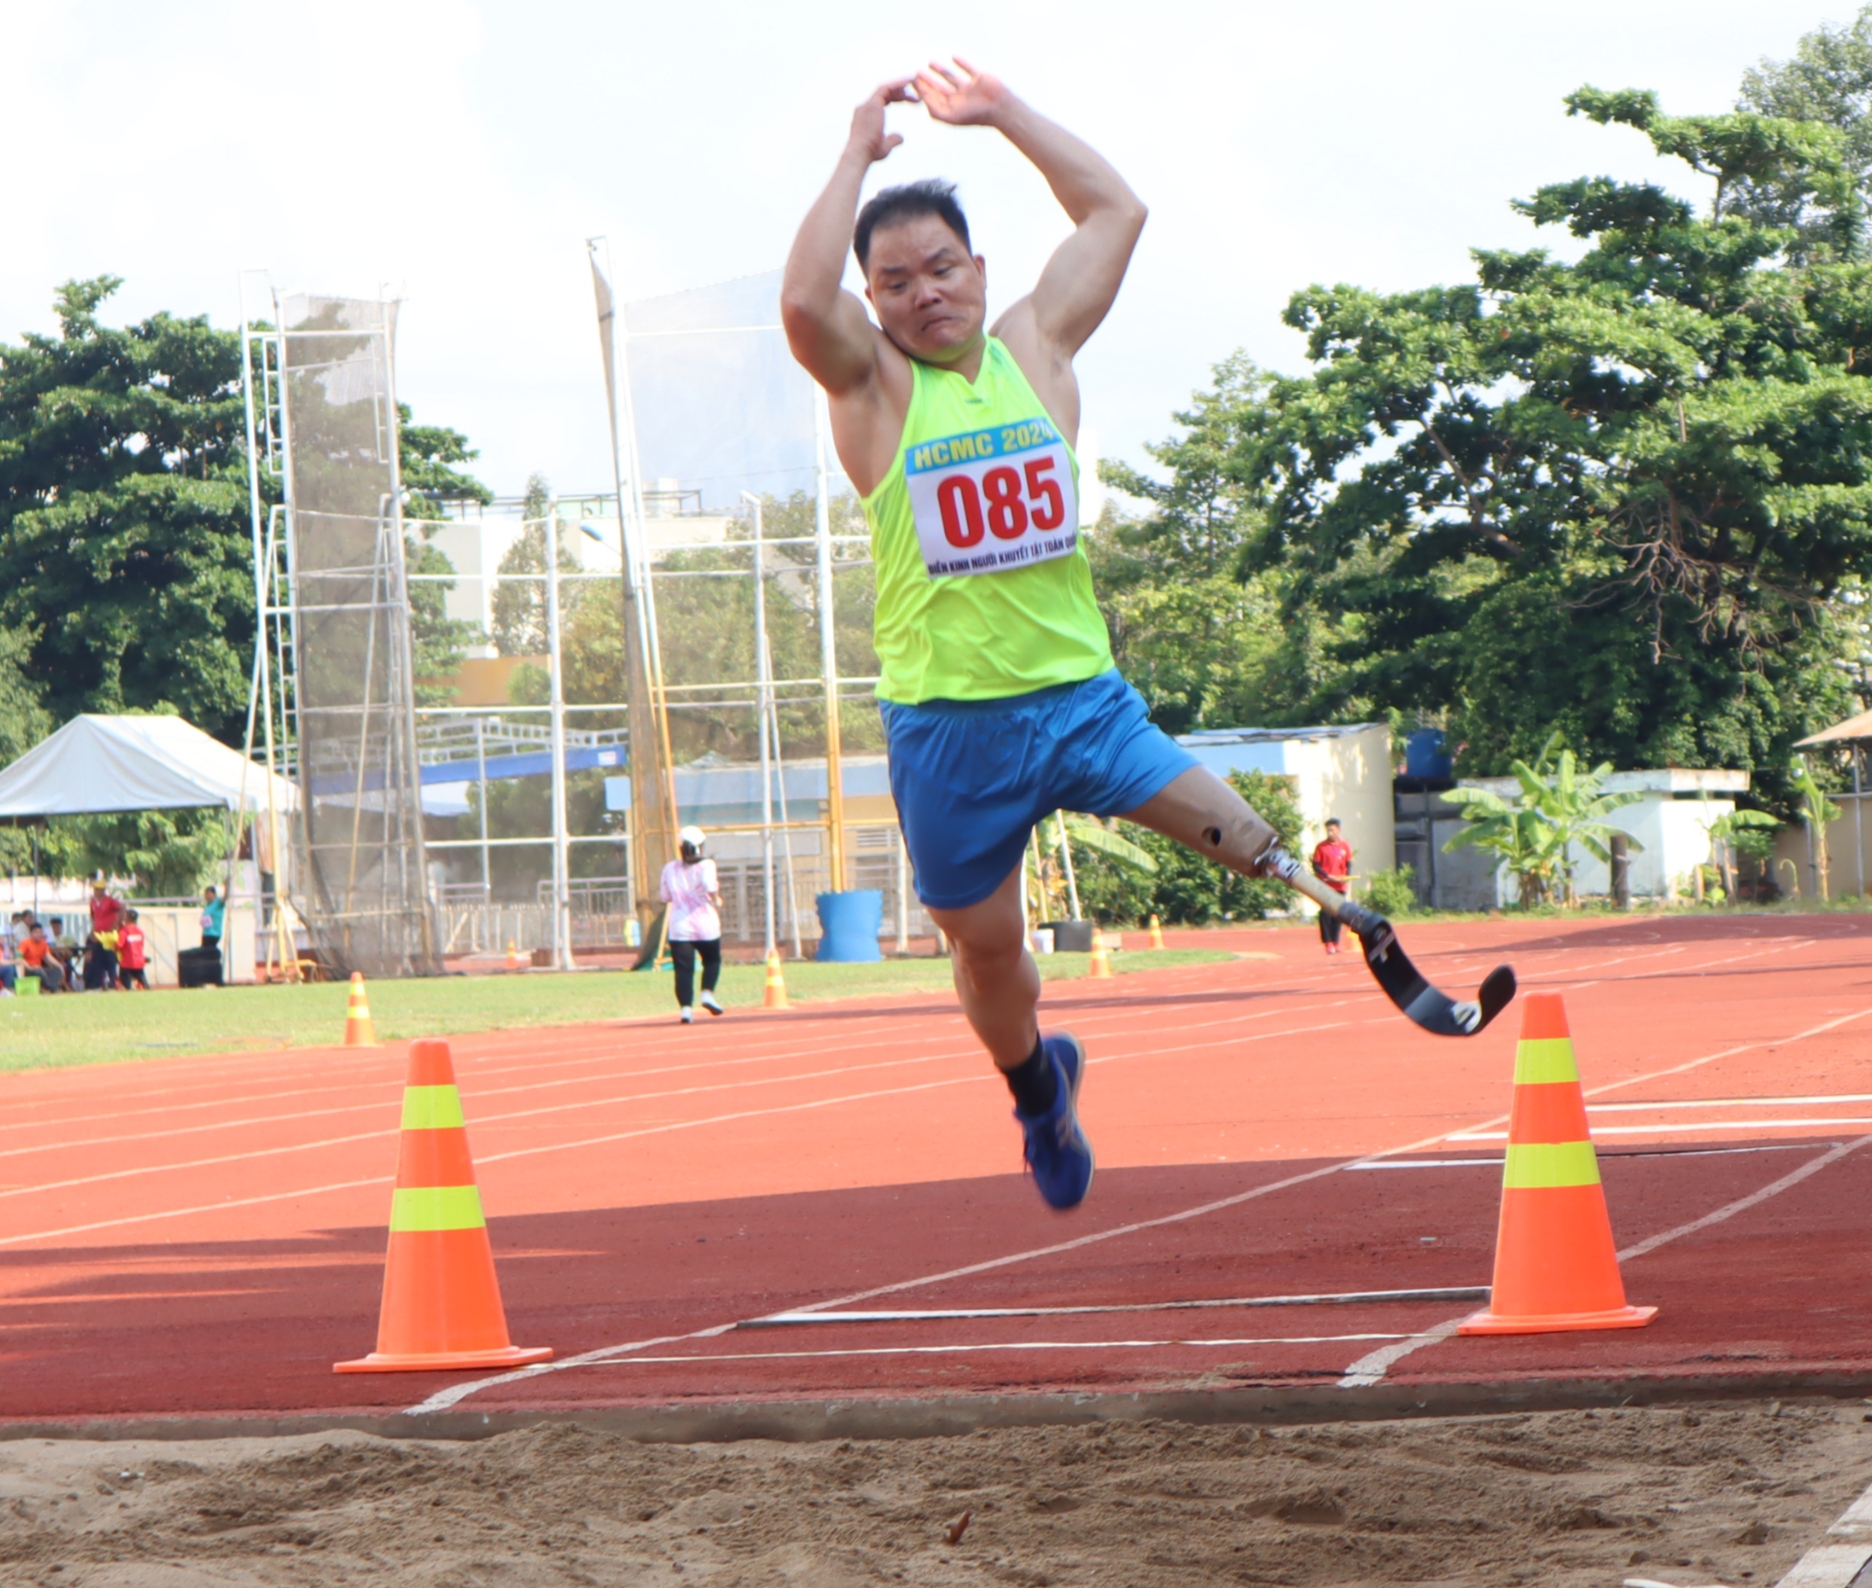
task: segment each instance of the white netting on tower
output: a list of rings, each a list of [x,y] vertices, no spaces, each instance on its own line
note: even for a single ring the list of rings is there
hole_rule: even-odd
[[[296,295],[280,301],[282,430],[285,442],[288,558],[304,869],[300,903],[315,945],[337,971],[382,976],[439,972],[428,893],[414,733],[412,659],[398,468],[393,358],[396,304],[389,302]]]

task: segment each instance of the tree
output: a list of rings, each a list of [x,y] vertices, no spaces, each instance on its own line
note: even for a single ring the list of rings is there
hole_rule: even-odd
[[[545,520],[553,503],[548,478],[536,472],[528,478],[522,506],[523,530],[501,558],[492,604],[493,643],[502,656],[537,656],[547,653],[545,585],[537,579],[546,572]],[[557,560],[560,574],[580,572],[580,565],[564,534],[559,535]],[[567,623],[569,606],[578,599],[578,586],[561,586],[562,625]]]
[[[254,634],[253,571],[238,333],[213,329],[205,318],[159,314],[123,329],[105,326],[98,313],[122,279],[102,276],[65,283],[55,295],[59,335],[27,334],[18,346],[0,345],[0,627],[21,637],[21,670],[54,724],[82,711],[174,711],[231,744],[244,734]],[[438,497],[489,499],[488,489],[455,467],[476,456],[457,431],[416,425],[402,408],[401,460],[411,519],[439,518]],[[444,585],[417,585],[411,595],[419,674],[450,671],[464,634],[442,616]],[[453,572],[440,551],[411,539],[412,572]]]
[[[455,574],[452,562],[431,540],[451,503],[485,504],[493,500],[491,489],[460,467],[479,457],[464,434],[447,427],[415,425],[409,406],[398,403],[399,473],[404,492],[406,572],[422,577],[410,585],[410,624],[417,705],[447,704],[454,696],[446,680],[459,669],[467,647],[482,638],[479,624],[447,618],[446,595],[455,588],[454,582],[430,582],[435,576]]]
[[[1765,60],[1744,75],[1740,108],[1788,121],[1825,125],[1841,135],[1841,160],[1864,204],[1872,195],[1872,7],[1865,7],[1848,27],[1823,26],[1801,38],[1793,57],[1786,61]],[[1855,238],[1847,249],[1824,213],[1815,215],[1798,171],[1791,178],[1774,173],[1745,179],[1734,196],[1735,211],[1767,226],[1794,228],[1799,235],[1795,250],[1805,257],[1858,252],[1863,239]]]
[[[0,346],[0,622],[28,636],[30,672],[52,717],[60,722],[82,710],[172,709],[226,739],[244,725],[254,622],[252,556],[243,455],[238,336],[211,329],[205,317],[179,318],[164,313],[119,330],[102,325],[97,310],[121,283],[115,276],[66,283],[54,296],[60,335],[29,334],[20,346]]]
[[[1351,285],[1309,287],[1292,298],[1285,319],[1306,336],[1310,372],[1270,377],[1231,359],[1184,419],[1186,435],[1162,452],[1172,477],[1149,495],[1159,540],[1232,559],[1239,578],[1278,599],[1279,656],[1258,662],[1268,720],[1443,717],[1472,776],[1533,758],[1555,729],[1594,761],[1753,767],[1769,800],[1784,800],[1791,742],[1852,708],[1846,682],[1829,663],[1857,635],[1853,598],[1872,571],[1872,269],[1846,257],[1862,208],[1834,129],[1752,113],[1670,118],[1649,94],[1583,89],[1568,98],[1570,113],[1634,129],[1715,182],[1706,212],[1657,186],[1592,178],[1548,186],[1515,207],[1542,226],[1563,226],[1587,247],[1571,264],[1542,249],[1477,253],[1474,282],[1384,295]],[[1743,212],[1750,182],[1797,186],[1809,221],[1837,243],[1819,263],[1787,258],[1794,237]]]
[[[1292,895],[1283,883],[1241,877],[1166,836],[1118,819],[1110,829],[1153,861],[1156,870],[1148,873],[1127,859],[1095,850],[1075,848],[1074,859],[1082,904],[1089,919],[1140,922],[1155,913],[1164,921],[1199,926],[1213,921],[1262,919],[1290,908]],[[1290,778],[1253,772],[1229,774],[1228,781],[1275,830],[1281,843],[1290,849],[1298,842],[1302,822]]]

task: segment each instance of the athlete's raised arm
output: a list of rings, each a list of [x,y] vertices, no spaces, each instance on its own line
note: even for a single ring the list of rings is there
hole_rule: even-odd
[[[886,106],[910,101],[908,78],[882,84],[854,111],[849,139],[828,184],[809,212],[796,237],[785,268],[781,292],[781,316],[794,357],[835,398],[874,379],[878,354],[876,333],[859,299],[841,287],[847,249],[851,247],[855,214],[867,169],[903,141],[900,135],[885,131]]]
[[[933,118],[954,124],[989,126],[1000,132],[1038,168],[1076,228],[1052,255],[1032,293],[1003,313],[994,330],[1020,354],[1016,341],[1031,333],[1042,345],[1034,350],[1068,363],[1110,311],[1146,218],[1146,207],[1114,168],[1084,142],[1032,109],[995,78],[957,57],[951,67],[935,63],[915,79],[916,94]]]

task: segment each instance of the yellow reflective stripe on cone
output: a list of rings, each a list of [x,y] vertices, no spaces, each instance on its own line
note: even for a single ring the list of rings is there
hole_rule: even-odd
[[[477,1185],[441,1187],[399,1187],[394,1190],[390,1228],[392,1232],[426,1232],[482,1228],[485,1223]]]
[[[1514,1084],[1543,1084],[1575,1082],[1579,1079],[1571,1039],[1564,1038],[1523,1039],[1517,1045]]]
[[[1600,1180],[1593,1143],[1588,1140],[1563,1143],[1512,1143],[1507,1147],[1503,1184],[1505,1189],[1537,1189],[1599,1184]]]
[[[403,1130],[461,1128],[465,1125],[458,1089],[455,1085],[420,1086],[413,1085],[405,1087],[401,1124]]]

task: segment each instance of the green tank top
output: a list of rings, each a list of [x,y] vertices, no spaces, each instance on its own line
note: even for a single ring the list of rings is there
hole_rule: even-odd
[[[1003,698],[1094,677],[1114,667],[1106,626],[1096,603],[1088,563],[1078,538],[1077,461],[1007,348],[990,336],[977,380],[912,360],[913,392],[898,452],[887,475],[862,503],[870,527],[877,586],[875,641],[881,664],[878,697],[896,703]]]

